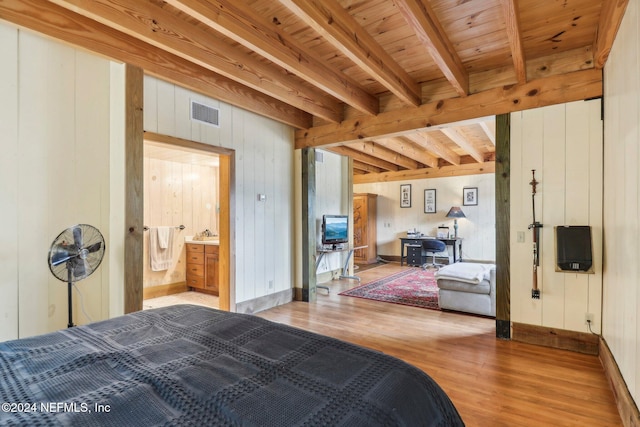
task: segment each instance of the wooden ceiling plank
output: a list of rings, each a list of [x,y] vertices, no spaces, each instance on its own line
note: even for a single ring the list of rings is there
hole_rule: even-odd
[[[89,51],[142,68],[149,74],[192,90],[300,129],[309,127],[313,121],[311,115],[289,105],[183,59],[69,10],[49,2],[43,2],[39,0],[8,0],[0,2],[0,18],[4,20]]]
[[[527,79],[526,70],[524,49],[522,43],[522,37],[520,27],[518,6],[515,2],[515,0],[501,0],[505,17],[506,26],[512,58],[517,79],[519,83],[526,83]]]
[[[411,158],[429,167],[438,167],[438,158],[428,153],[424,148],[413,142],[403,137],[399,137],[397,138],[382,138],[374,140],[376,143],[385,147],[393,150],[409,158]]]
[[[480,152],[468,138],[462,130],[458,128],[445,128],[440,131],[457,145],[465,151],[479,163],[484,163],[484,154]]]
[[[371,173],[354,176],[353,180],[353,184],[358,184],[399,181],[404,181],[418,179],[422,179],[446,177],[474,175],[491,173],[495,173],[495,162],[487,162],[483,163],[477,163],[465,164],[458,166],[445,166],[438,168],[428,168],[416,170],[389,171],[376,174]]]
[[[377,98],[366,92],[347,76],[328,67],[325,62],[314,56],[312,52],[290,35],[271,24],[246,5],[236,1],[218,0],[165,0],[171,5],[199,20],[208,26],[284,68],[342,101],[367,114],[374,115],[378,113],[379,107]]]
[[[598,27],[594,44],[594,51],[595,67],[599,69],[603,68],[609,55],[614,40],[622,20],[625,11],[628,4],[628,0],[604,0],[602,6]]]
[[[459,57],[432,9],[429,2],[424,2],[420,0],[397,0],[396,3],[406,21],[426,48],[428,52],[447,79],[452,84],[459,96],[467,96],[469,89],[468,75]]]
[[[399,136],[419,130],[426,130],[431,127],[476,118],[525,110],[550,105],[575,101],[602,96],[602,70],[590,69],[533,80],[521,85],[511,85],[491,89],[462,98],[441,100],[416,107],[389,111],[374,117],[362,117],[345,120],[338,125],[328,124],[296,132],[295,148],[314,147],[387,137]]]
[[[321,35],[335,47],[404,102],[410,105],[418,106],[421,102],[421,88],[409,75],[375,40],[368,32],[364,30],[350,14],[336,0],[280,0],[280,2]]]
[[[445,146],[445,145],[431,137],[428,132],[417,132],[404,136],[408,139],[419,145],[428,151],[435,154],[437,156],[442,158],[453,165],[460,165],[460,156]]]
[[[349,157],[360,162],[374,166],[386,171],[396,171],[401,169],[395,164],[361,152],[345,146],[334,146],[329,148],[332,152]]]
[[[131,8],[114,3],[113,0],[52,0],[52,2],[173,54],[258,91],[332,122],[336,123],[342,120],[342,104],[319,90],[308,87],[294,79],[283,79],[283,72],[231,46],[161,8],[149,2],[136,2],[134,14]]]
[[[348,147],[371,156],[379,158],[398,165],[407,169],[417,169],[422,166],[415,160],[409,158],[391,149],[387,148],[372,141],[363,141],[344,145]]]

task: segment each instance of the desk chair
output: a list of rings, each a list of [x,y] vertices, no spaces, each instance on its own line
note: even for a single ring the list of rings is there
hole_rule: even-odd
[[[442,241],[435,239],[426,239],[422,241],[422,252],[428,257],[430,253],[432,257],[431,263],[426,262],[426,263],[422,265],[422,268],[426,270],[429,267],[434,267],[438,269],[445,264],[436,263],[435,259],[436,253],[442,252],[446,250],[446,244]]]

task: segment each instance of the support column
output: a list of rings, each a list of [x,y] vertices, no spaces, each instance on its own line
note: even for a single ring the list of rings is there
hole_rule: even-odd
[[[496,227],[496,338],[510,339],[510,215],[510,114],[496,115],[496,149],[495,172],[495,205]]]
[[[301,165],[302,169],[302,291],[301,300],[307,302],[315,302],[317,297],[316,290],[316,269],[315,265],[316,255],[316,211],[315,207],[316,193],[315,148],[304,148],[302,151]]]

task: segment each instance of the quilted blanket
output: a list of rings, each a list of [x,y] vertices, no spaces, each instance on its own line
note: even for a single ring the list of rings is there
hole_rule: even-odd
[[[439,386],[424,372],[400,360],[372,350],[249,315],[232,313],[191,305],[181,305],[134,313],[108,320],[35,337],[0,343],[0,425],[193,426],[296,426],[300,425],[353,426],[455,426],[464,424],[451,401]]]

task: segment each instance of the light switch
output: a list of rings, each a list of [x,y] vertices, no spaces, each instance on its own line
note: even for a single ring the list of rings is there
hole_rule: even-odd
[[[258,198],[257,196],[258,201],[266,201],[266,194],[258,194]]]
[[[517,231],[517,242],[520,243],[524,243],[525,241],[525,232],[523,231]]]

